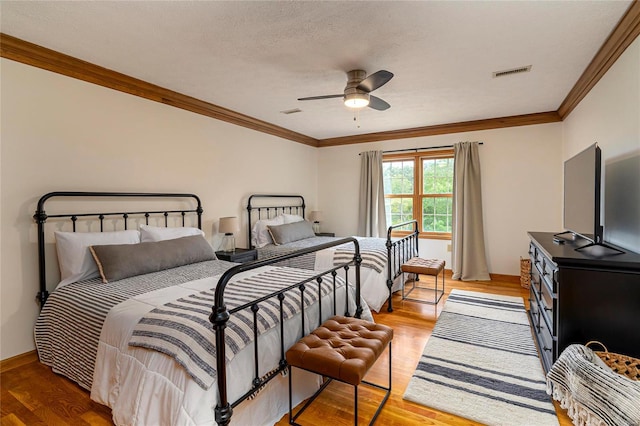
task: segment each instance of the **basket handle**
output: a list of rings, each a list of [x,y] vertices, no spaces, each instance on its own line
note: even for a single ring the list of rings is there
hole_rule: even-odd
[[[608,350],[604,344],[598,341],[592,340],[594,341],[590,341],[585,344],[586,347],[589,347],[590,344],[596,344],[601,346],[604,350],[604,352],[608,352]]]

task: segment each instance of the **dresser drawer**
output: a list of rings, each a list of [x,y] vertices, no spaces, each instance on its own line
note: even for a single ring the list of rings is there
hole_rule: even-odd
[[[540,249],[536,247],[534,247],[534,252],[532,256],[532,266],[538,266],[538,268],[541,272],[543,270],[544,266],[543,267],[546,258]]]
[[[536,329],[536,333],[538,338],[539,350],[547,371],[553,363],[553,361],[556,357],[556,349],[557,341],[553,337],[550,330],[545,326],[544,321],[540,321],[540,326]]]
[[[541,322],[545,322],[547,326],[554,336],[556,335],[555,318],[555,313],[557,306],[557,299],[551,289],[548,281],[544,276],[541,270],[544,265],[539,263],[532,267],[531,282],[530,288],[532,293],[534,293],[539,305],[537,308]]]
[[[548,327],[551,331],[552,335],[556,336],[555,318],[555,314],[557,307],[557,300],[546,280],[543,278],[540,282],[538,297],[540,302],[540,313],[542,318],[546,323]]]
[[[557,275],[558,269],[557,265],[550,260],[545,258],[541,271],[543,279],[547,282],[549,287],[554,294],[557,293],[557,279],[558,279]]]
[[[532,263],[531,268],[531,275],[530,288],[534,288],[534,286],[539,296],[540,290],[541,276],[540,271],[537,265]]]
[[[535,330],[539,325],[539,316],[540,310],[538,297],[532,286],[530,289],[529,302],[530,317],[532,324],[532,326]]]
[[[534,246],[533,250],[534,252],[534,256],[532,256],[532,268],[533,266],[537,267],[539,275],[547,282],[549,286],[553,293],[557,293],[557,274],[558,268],[556,264],[547,257],[546,257],[542,251]],[[532,250],[530,247],[530,252]]]

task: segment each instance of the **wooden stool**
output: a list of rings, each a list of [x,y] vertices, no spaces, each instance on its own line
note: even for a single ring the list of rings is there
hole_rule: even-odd
[[[354,424],[358,425],[358,385],[362,383],[387,391],[383,399],[369,424],[373,424],[381,411],[391,392],[391,341],[393,337],[393,331],[390,327],[351,317],[334,316],[295,344],[285,353],[289,371],[289,423],[296,425],[295,421],[327,386],[334,379],[354,386]],[[292,366],[321,375],[327,379],[318,390],[293,417],[291,380]],[[389,383],[387,388],[362,379],[383,352],[389,346]]]
[[[437,305],[445,291],[445,278],[444,273],[445,261],[434,259],[425,259],[415,256],[400,266],[403,274],[402,281],[402,296],[403,300],[408,300]],[[433,289],[427,288],[434,291],[434,300],[432,301],[421,299],[417,299],[409,298],[410,293],[417,288],[426,289],[423,287],[416,287],[417,276],[418,274],[435,276],[435,285]],[[405,294],[405,286],[404,273],[412,273],[416,274],[416,278],[413,282],[412,288]],[[442,271],[442,288],[440,291],[438,283],[438,276]]]

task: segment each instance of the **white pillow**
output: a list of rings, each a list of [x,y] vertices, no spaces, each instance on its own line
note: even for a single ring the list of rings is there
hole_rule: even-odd
[[[251,244],[253,247],[260,248],[273,243],[273,241],[267,227],[272,226],[280,225],[285,224],[283,214],[272,219],[264,220],[259,220],[255,222],[252,228],[252,233]]]
[[[200,229],[192,227],[160,227],[145,225],[140,225],[140,230],[141,242],[154,242],[179,238],[189,236],[198,235],[205,236],[204,232]]]
[[[288,214],[283,214],[284,222],[284,224],[288,224],[298,222],[305,220],[302,216],[298,215]]]
[[[61,280],[58,286],[61,286],[82,280],[92,278],[99,276],[98,268],[89,250],[89,246],[94,245],[127,244],[135,244],[140,242],[140,233],[136,230],[128,230],[124,231],[83,233],[81,232],[55,232],[56,246],[60,271],[61,275]]]

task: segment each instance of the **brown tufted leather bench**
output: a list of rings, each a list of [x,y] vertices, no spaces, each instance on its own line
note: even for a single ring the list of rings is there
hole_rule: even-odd
[[[403,300],[410,300],[430,304],[437,304],[440,300],[445,290],[445,278],[444,273],[445,261],[436,259],[426,259],[418,257],[413,257],[400,266],[403,273],[402,286],[402,296]],[[411,298],[407,297],[417,288],[433,290],[434,294],[434,298],[433,301]],[[418,274],[435,276],[435,285],[433,289],[431,289],[424,287],[417,287],[416,283],[418,280]],[[405,293],[405,286],[404,273],[411,273],[416,274],[416,278],[413,282],[413,286],[409,291]],[[442,272],[442,290],[439,289],[438,280],[438,275]]]
[[[388,391],[369,424],[373,424],[387,400],[391,390],[391,341],[393,337],[393,331],[390,327],[351,317],[334,316],[295,344],[286,353],[286,359],[289,366],[289,391],[291,396],[291,367],[295,367],[322,375],[329,378],[294,417],[292,416],[291,397],[290,402],[289,420],[290,424],[297,424],[294,422],[332,380],[337,380],[354,386],[355,423],[357,426],[358,418],[357,392],[359,383],[364,383]],[[365,375],[384,351],[389,346],[389,386],[385,387],[362,380]]]

